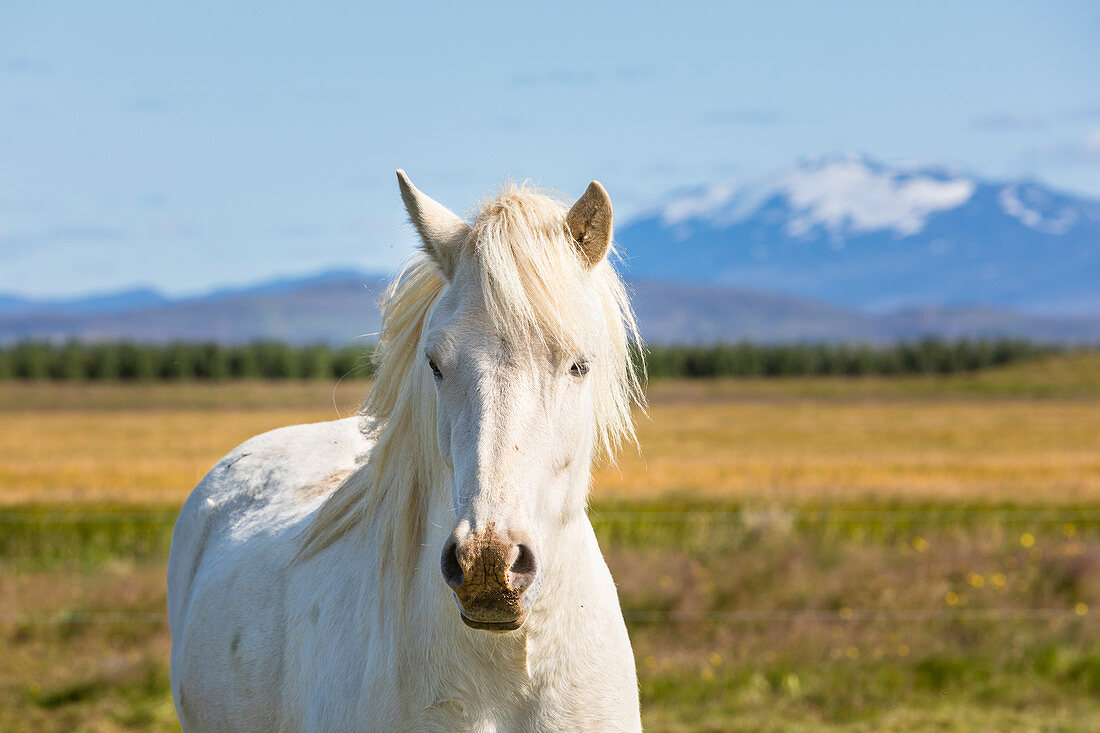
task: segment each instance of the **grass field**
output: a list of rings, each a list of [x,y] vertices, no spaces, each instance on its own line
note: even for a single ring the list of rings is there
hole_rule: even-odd
[[[643,456],[630,454],[598,475],[592,514],[623,599],[639,667],[648,730],[1097,730],[1100,719],[1100,357],[1075,355],[949,378],[749,380],[652,384],[650,418],[639,422]],[[186,386],[0,384],[0,711],[0,730],[172,730],[176,725],[167,686],[167,627],[163,619],[164,567],[173,514],[189,490],[215,460],[249,435],[286,424],[352,413],[366,385],[244,384]]]

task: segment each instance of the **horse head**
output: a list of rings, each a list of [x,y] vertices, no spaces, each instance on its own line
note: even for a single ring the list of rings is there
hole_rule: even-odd
[[[421,336],[419,369],[434,391],[435,438],[448,481],[455,525],[441,548],[441,577],[453,593],[465,625],[478,629],[507,632],[521,627],[538,600],[548,571],[565,565],[571,548],[555,543],[563,526],[583,515],[594,454],[633,433],[628,409],[637,387],[628,345],[636,335],[621,283],[607,259],[612,246],[612,206],[606,190],[595,180],[569,209],[547,196],[521,187],[509,187],[483,205],[472,225],[416,189],[402,171],[397,171],[403,200],[425,250],[446,282],[432,308]]]

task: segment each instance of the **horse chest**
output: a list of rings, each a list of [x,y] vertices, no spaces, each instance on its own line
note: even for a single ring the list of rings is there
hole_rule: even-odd
[[[470,694],[445,696],[410,718],[409,730],[446,731],[467,731],[481,733],[497,733],[549,731],[563,730],[562,726],[553,722],[562,720],[561,716],[553,714],[543,705],[544,701],[535,695],[496,690],[492,692],[484,691]]]

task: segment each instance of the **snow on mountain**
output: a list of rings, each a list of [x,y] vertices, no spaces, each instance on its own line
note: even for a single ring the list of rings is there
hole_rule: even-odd
[[[782,175],[753,181],[750,185],[720,184],[675,199],[663,208],[661,214],[664,224],[674,226],[692,218],[706,218],[715,223],[734,224],[749,218],[772,196],[786,196],[794,215],[785,224],[786,234],[796,237],[804,235],[817,225],[833,234],[893,230],[904,237],[919,232],[930,214],[963,205],[975,191],[974,181],[962,177],[952,178],[916,176],[871,165],[862,159],[849,157],[841,159],[819,159]]]
[[[901,307],[987,304],[1049,312],[1100,312],[1100,203],[1050,190],[1035,182],[988,182],[956,170],[884,165],[859,156],[809,158],[790,170],[745,181],[727,181],[676,194],[619,229],[617,237],[632,276],[732,285],[830,301],[849,306],[879,310]]]
[[[1026,226],[1039,232],[1057,235],[1066,234],[1078,220],[1079,214],[1078,210],[1072,206],[1066,205],[1040,187],[1033,185],[1008,185],[1001,189],[998,195],[998,200],[1004,213],[1017,219]]]

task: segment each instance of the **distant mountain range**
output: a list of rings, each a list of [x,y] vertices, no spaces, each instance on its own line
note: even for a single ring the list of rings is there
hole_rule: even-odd
[[[276,339],[299,343],[323,342],[343,345],[363,336],[369,340],[380,328],[378,302],[389,278],[343,270],[306,277],[268,281],[252,287],[222,290],[201,296],[173,299],[158,294],[148,305],[106,310],[73,306],[81,301],[44,302],[32,311],[0,312],[0,343],[30,339],[102,341],[123,339],[150,342],[163,342],[176,340],[238,343],[261,339]],[[106,298],[89,298],[89,302],[98,303]]]
[[[107,313],[123,310],[153,307],[167,302],[167,298],[156,291],[148,288],[137,288],[108,294],[68,299],[51,300],[33,299],[0,294],[0,318],[13,317],[47,311],[58,313]]]
[[[1048,342],[1100,342],[1100,203],[1056,192],[1032,182],[989,182],[947,169],[891,167],[857,156],[809,158],[790,170],[754,180],[716,184],[674,194],[616,230],[644,338],[655,343],[702,343],[739,340],[884,342],[932,336],[951,338],[1012,336]],[[225,342],[277,339],[298,343],[372,340],[379,329],[378,301],[388,278],[346,270],[275,281],[176,300],[146,288],[77,299],[42,301],[0,294],[0,344],[25,339],[137,340],[141,341],[210,340]]]
[[[794,168],[754,180],[720,183],[674,194],[618,230],[631,277],[705,283],[792,295],[875,312],[895,309],[983,305],[1063,315],[1100,313],[1100,203],[1060,193],[1033,182],[991,182],[946,169],[891,167],[857,156],[809,158]]]
[[[158,295],[151,305],[104,310],[99,304],[107,298],[88,299],[92,306],[82,311],[69,300],[56,304],[42,303],[38,309],[0,315],[0,343],[29,339],[101,341],[123,339],[151,342],[179,340],[237,343],[261,339],[277,339],[299,344],[322,342],[337,344],[373,341],[381,325],[378,303],[388,279],[383,276],[341,271],[305,278],[265,283],[255,287],[173,300]],[[885,342],[933,335],[947,338],[1012,336],[1050,342],[1100,342],[1100,317],[1056,317],[1029,315],[991,307],[921,308],[874,314],[809,300],[712,285],[636,280],[630,283],[643,336],[652,343],[709,343],[717,341],[820,341]]]

